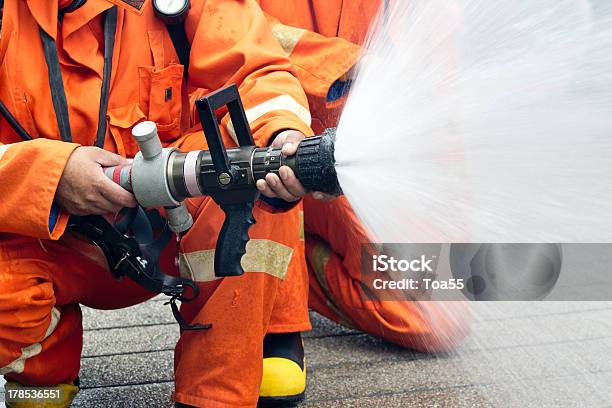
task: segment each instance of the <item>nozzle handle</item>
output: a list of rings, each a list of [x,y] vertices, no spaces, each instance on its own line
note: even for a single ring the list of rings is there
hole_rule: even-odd
[[[241,260],[246,251],[246,245],[249,240],[248,231],[250,227],[256,223],[252,213],[253,209],[253,202],[220,205],[225,214],[225,220],[219,235],[216,246],[214,263],[215,275],[219,277],[239,276],[245,273],[241,265]]]
[[[237,85],[229,85],[197,100],[196,106],[210,153],[217,175],[222,175],[232,176],[232,170],[226,149],[223,143],[217,119],[215,115],[215,111],[223,106],[227,106],[228,110],[235,132],[239,146],[253,146],[254,142],[238,90]],[[231,184],[234,180],[230,177],[227,184]]]

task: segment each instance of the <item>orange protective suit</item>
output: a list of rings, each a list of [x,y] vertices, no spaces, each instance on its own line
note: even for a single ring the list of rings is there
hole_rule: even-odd
[[[48,228],[56,188],[71,152],[80,145],[92,145],[96,135],[103,68],[103,13],[115,3],[119,6],[112,68],[105,148],[130,157],[138,151],[129,130],[143,118],[157,122],[162,143],[192,150],[206,148],[202,132],[186,130],[191,126],[183,73],[166,28],[155,16],[149,1],[143,4],[139,14],[125,9],[127,3],[138,6],[143,2],[129,0],[91,0],[58,23],[57,1],[26,0],[5,2],[0,43],[0,98],[35,140],[22,142],[6,121],[0,120],[0,195],[3,199],[0,215],[0,371],[6,378],[27,385],[50,385],[74,380],[78,372],[82,338],[80,303],[99,308],[119,308],[140,302],[153,296],[129,281],[116,282],[111,278],[100,252],[64,232],[69,215],[61,212],[52,230]],[[175,353],[176,401],[197,406],[254,406],[257,402],[262,366],[262,341],[265,333],[309,330],[307,311],[307,279],[300,205],[282,214],[255,209],[256,224],[250,231],[251,241],[243,264],[247,273],[242,277],[214,281],[211,261],[223,213],[209,198],[188,202],[196,224],[180,242],[180,272],[199,280],[202,295],[194,304],[184,305],[184,314],[192,323],[213,323],[211,331],[183,333]],[[277,131],[290,128],[311,134],[307,101],[293,68],[271,33],[262,11],[253,0],[211,0],[193,2],[185,24],[192,46],[189,74],[190,85],[208,91],[237,82],[246,109],[258,112],[250,117],[256,143],[265,146]],[[40,35],[41,29],[56,41],[74,143],[60,142]],[[228,118],[222,119],[225,144],[233,144]],[[178,248],[169,248],[164,261],[167,270],[174,262]]]
[[[312,115],[312,127],[317,134],[327,127],[336,126],[345,100],[327,101],[328,92],[332,84],[339,79],[344,79],[358,61],[362,51],[361,46],[366,38],[371,23],[375,18],[384,0],[360,1],[328,0],[293,0],[289,2],[282,0],[257,0],[267,14],[273,33],[297,69],[301,83],[307,94]]]
[[[400,345],[422,351],[438,351],[451,349],[461,342],[468,333],[471,316],[467,304],[459,302],[450,303],[372,300],[364,298],[361,287],[361,244],[369,242],[367,233],[344,197],[328,202],[320,202],[307,197],[304,202],[306,241],[306,253],[309,270],[309,304],[312,309],[337,322],[369,333]],[[345,98],[330,102],[326,99],[329,89],[336,80],[345,79],[347,73],[357,62],[361,53],[361,45],[367,37],[368,30],[381,8],[388,7],[387,0],[359,1],[327,0],[259,0],[262,9],[266,12],[276,38],[297,68],[300,80],[309,98],[313,119],[313,129],[317,132],[337,125]]]

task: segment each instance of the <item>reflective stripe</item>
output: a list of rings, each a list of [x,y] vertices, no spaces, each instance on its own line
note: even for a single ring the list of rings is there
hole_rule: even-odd
[[[326,276],[326,267],[332,255],[332,251],[328,244],[323,241],[317,240],[310,253],[307,253],[308,262],[312,270],[319,285],[324,293],[327,305],[338,317],[339,319],[338,323],[349,328],[356,328],[352,321],[334,301],[334,298],[329,288]],[[309,235],[308,240],[314,239]]]
[[[293,252],[293,249],[280,243],[269,240],[259,239],[251,239],[246,246],[247,251],[242,259],[241,264],[245,272],[262,272],[283,279],[285,278]],[[210,249],[180,254],[179,259],[179,268],[181,276],[199,282],[206,282],[218,279],[214,274],[214,263],[215,249]]]
[[[41,343],[36,343],[21,349],[21,354],[17,359],[5,366],[0,368],[0,374],[3,375],[10,373],[22,373],[24,370],[26,360],[35,356],[41,353],[42,349]],[[41,342],[50,336],[56,328],[59,322],[61,315],[59,308],[53,307],[51,310],[51,318],[50,323]]]
[[[5,144],[7,145],[0,145],[0,160],[1,160],[4,154],[8,149],[11,145],[9,144]]]
[[[303,241],[305,240],[305,236],[304,217],[304,211],[302,210],[303,211],[299,211],[300,227],[299,236],[301,241]]]
[[[279,96],[246,110],[246,116],[249,124],[251,124],[268,113],[275,111],[284,110],[294,113],[298,118],[308,126],[311,126],[311,115],[308,109],[297,102],[294,98],[289,95],[281,95]],[[237,140],[233,124],[230,119],[227,123],[226,128],[229,133],[236,142]]]
[[[272,29],[273,34],[287,55],[291,55],[297,44],[306,31],[306,30],[290,26],[284,25],[279,23],[273,26]]]
[[[307,255],[316,278],[322,289],[325,293],[328,300],[331,296],[328,286],[325,274],[325,270],[332,253],[331,248],[326,244],[320,241],[318,241],[313,247],[311,253]]]

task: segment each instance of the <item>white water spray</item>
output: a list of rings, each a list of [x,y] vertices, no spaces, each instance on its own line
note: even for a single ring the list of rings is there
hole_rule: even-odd
[[[392,2],[385,20],[371,35],[364,58],[339,125],[336,148],[340,184],[351,203],[378,242],[612,242],[612,4],[579,0],[415,0]]]
[[[604,0],[393,0],[384,23],[370,37],[365,57],[339,125],[336,146],[340,185],[376,242],[612,242],[612,3]],[[534,302],[474,303],[475,322],[465,345],[458,349],[458,359],[446,360],[461,366],[475,388],[482,385],[492,406],[609,406],[609,370],[597,347],[610,337],[609,319],[612,313],[609,304]],[[449,323],[460,329],[466,326],[467,303],[441,302],[416,302],[417,307],[440,340],[450,342]],[[605,340],[592,339],[592,330]]]

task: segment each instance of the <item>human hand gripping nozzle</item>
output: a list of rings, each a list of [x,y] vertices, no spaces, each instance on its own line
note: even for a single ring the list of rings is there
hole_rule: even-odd
[[[334,153],[335,129],[328,129],[322,135],[305,139],[300,143],[295,156],[285,157],[279,148],[256,148],[236,85],[230,85],[196,101],[196,106],[209,150],[183,152],[175,148],[163,148],[154,122],[142,122],[133,128],[132,133],[141,150],[131,164],[105,169],[106,175],[126,189],[133,192],[139,204],[144,207],[165,207],[169,226],[176,233],[186,232],[192,225],[193,221],[184,204],[186,198],[206,195],[211,197],[225,213],[225,219],[217,241],[214,265],[215,275],[219,277],[238,276],[244,273],[240,263],[242,257],[246,252],[246,245],[249,239],[248,230],[256,221],[253,216],[253,205],[260,195],[255,184],[269,173],[278,173],[281,166],[286,165],[290,167],[307,190],[323,192],[338,195],[342,193],[336,175]],[[227,105],[239,147],[225,149],[215,114],[216,110]]]

